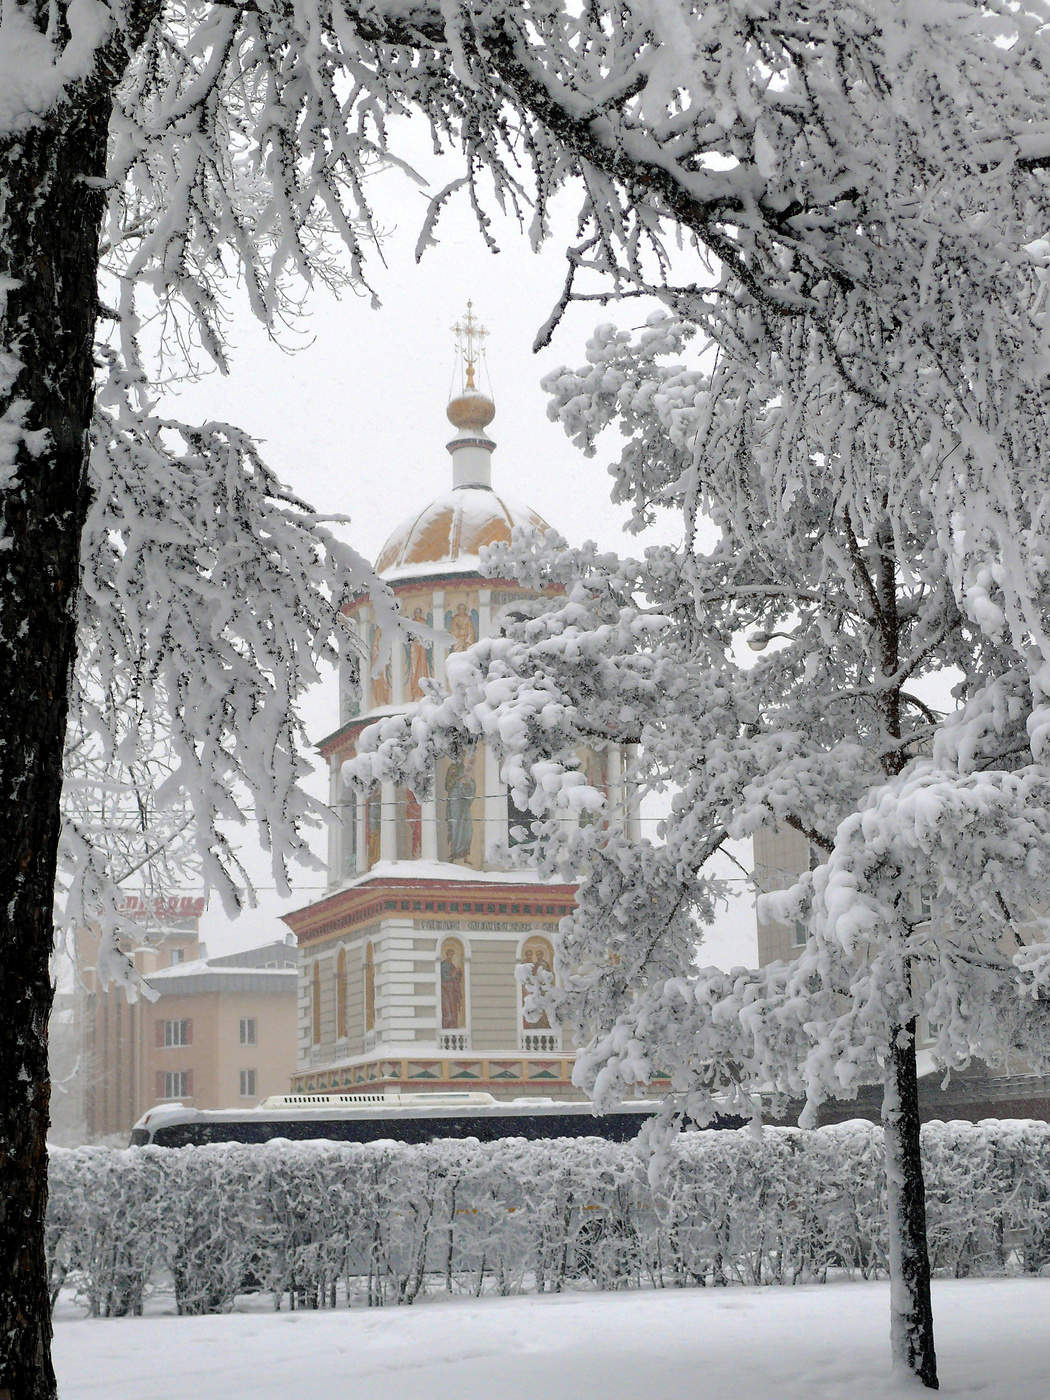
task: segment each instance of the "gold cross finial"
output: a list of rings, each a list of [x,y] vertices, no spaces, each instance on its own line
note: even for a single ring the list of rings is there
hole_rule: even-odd
[[[466,374],[465,379],[465,389],[475,390],[475,367],[482,351],[483,342],[488,332],[476,319],[472,310],[472,301],[468,299],[466,316],[452,326],[453,331],[457,338],[457,348],[463,356]]]

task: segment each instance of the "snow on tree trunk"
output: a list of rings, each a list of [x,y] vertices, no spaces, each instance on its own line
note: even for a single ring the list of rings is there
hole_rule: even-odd
[[[49,1353],[51,1330],[44,1252],[46,1149],[50,1091],[47,1062],[47,1026],[52,997],[49,963],[64,743],[78,584],[80,539],[87,506],[87,445],[93,397],[93,348],[99,232],[104,200],[108,97],[82,106],[75,121],[34,127],[0,140],[0,487],[3,491],[0,600],[0,683],[5,719],[0,748],[0,975],[5,991],[4,1015],[0,1017],[0,1400],[47,1400],[57,1392]]]
[[[882,1117],[885,1139],[889,1263],[891,1286],[891,1343],[894,1365],[914,1373],[927,1388],[938,1389],[935,1353],[926,1224],[925,1189],[920,1150],[920,1124],[915,1043],[916,1024],[914,1018],[892,1036],[885,1076]]]

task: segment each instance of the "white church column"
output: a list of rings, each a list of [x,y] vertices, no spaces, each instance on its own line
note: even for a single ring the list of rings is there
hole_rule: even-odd
[[[479,622],[478,629],[480,639],[492,635],[491,600],[491,590],[487,588],[480,588],[478,593],[479,605]]]
[[[624,770],[624,757],[622,749],[615,745],[609,748],[604,756],[606,767],[606,777],[608,789],[608,815],[610,823],[615,825],[626,824],[627,815],[625,801]]]
[[[397,857],[397,831],[398,811],[396,799],[397,793],[393,783],[385,781],[381,785],[381,836],[380,859],[384,861],[395,861]]]
[[[628,745],[625,749],[625,786],[626,834],[631,841],[640,840],[640,813],[637,784],[632,781],[632,772],[637,759],[638,745]]]
[[[367,836],[365,816],[365,800],[355,794],[353,800],[357,803],[356,820],[356,872],[360,874],[367,869]]]
[[[432,795],[421,802],[421,857],[425,860],[436,861],[438,856],[437,804],[436,794]]]
[[[492,749],[485,744],[483,751],[484,796],[483,801],[484,827],[484,863],[489,865],[489,851],[496,845],[507,846],[509,839],[509,827],[505,789],[500,780],[498,760]]]

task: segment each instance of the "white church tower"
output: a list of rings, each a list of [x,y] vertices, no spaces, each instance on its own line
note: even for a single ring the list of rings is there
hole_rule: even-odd
[[[343,685],[339,728],[320,743],[331,774],[331,801],[345,813],[330,842],[328,891],[319,901],[285,917],[300,946],[299,1041],[295,1091],[484,1089],[503,1099],[531,1095],[579,1097],[571,1086],[573,1051],[558,1027],[525,1021],[516,968],[522,962],[553,967],[553,936],[559,920],[573,908],[574,885],[544,883],[527,870],[498,863],[494,855],[521,821],[500,778],[495,757],[483,745],[460,761],[440,760],[431,798],[419,800],[412,791],[385,783],[366,799],[348,800],[339,775],[362,730],[381,715],[405,710],[422,697],[421,682],[443,677],[446,657],[497,631],[505,611],[534,593],[482,572],[481,547],[509,540],[515,524],[549,528],[539,516],[492,485],[494,403],[475,386],[482,331],[468,303],[467,316],[456,328],[462,354],[462,388],[446,408],[451,424],[451,487],[401,522],[378,554],[376,569],[397,593],[402,612],[444,632],[440,643],[398,645],[382,668],[380,638],[367,597],[356,599],[347,612],[367,658],[359,712],[351,706],[351,687]],[[579,754],[588,779],[622,814],[625,797],[623,752],[612,747]]]

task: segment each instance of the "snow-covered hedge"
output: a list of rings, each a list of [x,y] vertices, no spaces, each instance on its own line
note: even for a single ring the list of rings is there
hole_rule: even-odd
[[[656,1188],[649,1184],[646,1159],[636,1149],[598,1139],[550,1142],[447,1142],[424,1146],[273,1142],[265,1146],[225,1145],[178,1149],[55,1149],[51,1155],[48,1243],[54,1289],[72,1282],[96,1315],[138,1311],[148,1288],[173,1284],[181,1312],[221,1311],[246,1288],[271,1292],[275,1306],[410,1303],[424,1290],[555,1291],[570,1283],[609,1288],[824,1280],[830,1269],[871,1278],[886,1271],[880,1132],[867,1123],[853,1123],[806,1133],[789,1129],[688,1134],[673,1147],[671,1168]],[[1009,1265],[1035,1272],[1050,1262],[1050,1125],[1030,1122],[932,1124],[923,1129],[933,1267],[954,1274],[999,1272]]]

